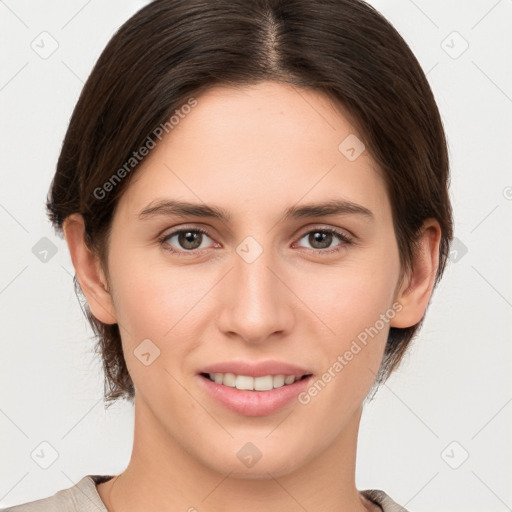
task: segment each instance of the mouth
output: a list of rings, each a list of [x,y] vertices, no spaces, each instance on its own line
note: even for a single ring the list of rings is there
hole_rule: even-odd
[[[240,390],[264,392],[262,391],[269,391],[291,385],[298,381],[306,379],[313,374],[293,375],[286,375],[282,374],[276,375],[267,375],[256,377],[245,375],[238,375],[231,373],[200,373],[201,376],[217,384]]]
[[[237,374],[229,372],[210,371],[197,374],[199,387],[204,393],[205,398],[226,410],[235,414],[248,417],[260,417],[279,412],[288,407],[299,406],[298,395],[306,389],[313,379],[313,373],[304,373],[296,368],[289,367],[288,372],[278,373],[266,373],[270,370],[254,372],[258,375]],[[282,365],[279,370],[284,371]]]

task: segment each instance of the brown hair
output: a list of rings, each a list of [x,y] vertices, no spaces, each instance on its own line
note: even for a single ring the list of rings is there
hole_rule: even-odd
[[[171,115],[190,99],[214,85],[243,86],[266,80],[274,80],[323,92],[345,108],[356,122],[365,146],[382,171],[392,207],[394,225],[402,268],[410,268],[414,260],[414,244],[424,219],[435,218],[440,223],[442,234],[436,285],[444,269],[452,236],[452,214],[448,191],[449,167],[447,147],[440,114],[425,75],[411,50],[393,26],[371,6],[361,0],[155,0],[140,10],[115,33],[96,63],[82,91],[71,118],[47,200],[48,217],[61,234],[63,219],[75,212],[84,215],[86,244],[97,253],[108,277],[107,258],[109,232],[116,204],[136,171],[136,165],[112,186],[104,186]],[[105,402],[122,398],[134,400],[134,387],[124,359],[118,325],[103,324],[93,317],[86,303],[81,304],[97,338],[96,349],[102,356],[105,379]],[[382,383],[397,366],[420,324],[407,328],[391,328],[376,383]],[[74,282],[77,297],[81,291],[75,274]]]

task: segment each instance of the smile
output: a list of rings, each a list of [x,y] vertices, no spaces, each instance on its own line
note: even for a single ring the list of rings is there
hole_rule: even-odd
[[[313,378],[313,374],[301,375],[263,375],[256,377],[244,375],[238,375],[231,373],[206,372],[198,374],[198,384],[208,397],[222,407],[236,414],[249,417],[264,416],[279,412],[287,407],[298,406],[297,396],[306,389]]]
[[[284,386],[293,384],[294,382],[308,376],[305,375],[298,377],[294,375],[267,375],[258,377],[254,377],[245,375],[236,375],[232,373],[206,373],[208,374],[201,374],[211,380],[212,382],[240,390],[259,391],[268,391],[274,389],[280,388]]]

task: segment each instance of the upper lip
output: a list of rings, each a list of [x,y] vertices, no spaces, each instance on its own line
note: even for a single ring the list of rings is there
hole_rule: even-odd
[[[240,361],[227,361],[209,365],[202,369],[199,373],[231,373],[236,375],[240,375],[256,377],[260,377],[270,375],[284,375],[286,376],[293,375],[297,377],[301,377],[312,373],[308,369],[294,365],[289,363],[272,360],[258,362]]]

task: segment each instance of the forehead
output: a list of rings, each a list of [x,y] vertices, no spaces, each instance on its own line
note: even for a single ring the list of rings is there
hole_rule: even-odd
[[[256,85],[240,87],[214,87],[195,98],[198,104],[187,111],[142,162],[120,201],[119,208],[132,215],[139,211],[151,201],[168,197],[187,201],[213,203],[231,211],[269,213],[286,208],[301,201],[308,202],[330,199],[345,199],[376,210],[389,210],[384,184],[379,171],[361,141],[360,136],[348,113],[321,92],[273,82],[263,82]]]

